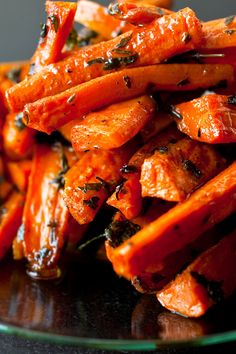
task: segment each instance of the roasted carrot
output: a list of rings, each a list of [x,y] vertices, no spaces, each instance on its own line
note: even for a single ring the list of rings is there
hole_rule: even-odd
[[[99,76],[106,75],[110,72],[122,69],[127,66],[136,66],[156,64],[161,62],[173,56],[199,47],[202,40],[202,33],[200,21],[196,17],[194,13],[191,9],[187,8],[171,15],[164,16],[148,25],[144,27],[138,27],[109,41],[85,47],[59,62],[48,66],[39,73],[8,90],[7,95],[8,103],[12,110],[17,111],[21,111],[26,103],[33,102],[37,99],[58,93]]]
[[[134,137],[153,115],[155,110],[155,102],[148,96],[142,96],[135,99],[122,102],[121,103],[112,105],[100,111],[91,113],[84,117],[83,121],[75,122],[71,132],[71,139],[73,147],[77,151],[93,150],[98,148],[107,150],[117,148],[121,146]]]
[[[4,162],[2,156],[0,156],[0,205],[4,202],[7,197],[12,190],[12,185],[7,179],[6,174],[6,170],[4,164]]]
[[[13,162],[11,161],[7,162],[7,169],[10,176],[12,182],[19,190],[20,191],[24,193],[27,189],[29,176],[31,171],[32,164],[32,160],[21,160],[23,161]]]
[[[236,290],[236,276],[233,270],[236,266],[236,259],[235,255],[236,249],[236,232],[234,231],[231,235],[226,237],[215,246],[209,249],[202,254],[173,281],[157,294],[158,300],[168,309],[189,317],[198,317],[203,315],[210,307],[228,297]]]
[[[195,99],[191,101],[180,104],[173,108],[177,115],[176,121],[179,129],[193,139],[213,144],[236,142],[236,96],[229,96],[213,94],[214,95],[207,95],[203,97]]]
[[[144,143],[148,142],[152,137],[160,132],[167,127],[173,122],[173,118],[166,112],[162,111],[157,111],[152,119],[148,121],[148,122],[140,131],[140,135],[142,139],[143,144]]]
[[[147,269],[154,264],[157,266],[166,256],[182,248],[193,241],[198,238],[200,234],[206,231],[232,213],[236,207],[236,201],[234,197],[236,190],[236,161],[234,163],[191,195],[189,199],[183,203],[179,204],[171,210],[147,226],[117,248],[115,250],[113,256],[113,265],[116,272],[128,278],[149,270]]]
[[[172,0],[127,0],[128,3],[132,3],[137,5],[140,6],[149,6],[149,5],[153,6],[166,8],[170,8],[173,2]],[[127,1],[124,0],[118,0],[119,4],[120,2],[122,3]]]
[[[128,160],[133,150],[128,146],[124,146],[124,147],[114,150],[107,151],[99,150],[87,152],[67,173],[65,176],[64,200],[70,212],[79,224],[85,224],[92,221],[104,202],[112,192],[121,179],[120,169]]]
[[[108,204],[120,210],[127,219],[132,219],[137,216],[141,212],[142,208],[142,200],[140,179],[141,167],[145,159],[153,154],[155,150],[162,146],[174,141],[182,137],[182,135],[176,128],[172,126],[154,137],[146,144],[138,150],[130,160],[127,166],[122,169],[123,173],[122,174],[124,179],[121,185],[117,187],[116,191],[111,196],[107,201]]]
[[[133,3],[120,2],[120,3],[111,4],[109,7],[109,13],[115,18],[122,21],[125,21],[134,25],[140,25],[147,24],[151,22],[164,15],[173,13],[172,11],[159,7],[152,5],[148,5],[144,4],[143,6],[138,3],[135,4]]]
[[[11,246],[12,242],[16,235],[18,229],[20,225],[23,211],[24,200],[24,196],[18,192],[13,191],[4,204],[0,206],[0,259],[2,259]]]
[[[107,40],[117,36],[118,33],[122,30],[123,33],[129,31],[133,26],[128,25],[121,21],[109,15],[107,8],[95,2],[86,0],[79,0],[77,4],[77,9],[75,17],[75,21],[102,35],[103,38]]]
[[[32,166],[29,182],[23,216],[23,224],[20,237],[24,252],[24,256],[29,260],[31,275],[44,278],[56,277],[58,275],[57,262],[63,246],[66,240],[66,236],[68,225],[69,213],[63,200],[64,173],[69,169],[69,161],[75,156],[68,149],[59,144],[49,146],[41,144],[36,146]]]
[[[236,16],[228,16],[230,17],[210,21],[203,23],[203,30],[204,40],[202,46],[202,48],[208,49],[212,49],[232,47],[236,46]]]
[[[8,157],[12,159],[17,159],[15,160],[23,159],[31,154],[34,143],[34,138],[36,131],[28,127],[26,127],[22,120],[24,114],[20,113],[17,114],[13,113],[9,113],[6,118],[5,123],[3,127],[3,143],[5,151]]]
[[[75,3],[64,2],[60,1],[46,1],[47,23],[42,25],[40,36],[40,41],[36,50],[31,60],[31,66],[33,66],[34,72],[40,71],[42,67],[58,61],[61,57],[61,52],[64,45],[72,28],[77,6]]]
[[[153,155],[145,159],[144,163],[142,164],[140,181],[142,188],[142,197],[155,197],[170,201],[183,201],[195,190],[217,174],[226,166],[226,162],[217,152],[212,146],[194,141],[188,138],[180,139],[176,144],[169,143],[168,145],[160,146]]]
[[[137,68],[127,69],[98,78],[65,91],[57,95],[45,98],[25,106],[25,123],[30,127],[49,133],[72,120],[78,118],[82,118],[85,114],[116,102],[129,99],[143,94],[152,92],[156,90],[168,90],[172,91],[187,90],[193,90],[199,88],[207,88],[225,80],[225,82],[233,82],[233,68],[229,65],[172,64],[163,64]]]

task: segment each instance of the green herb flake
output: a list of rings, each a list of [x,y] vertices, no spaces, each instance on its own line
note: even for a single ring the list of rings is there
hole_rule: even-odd
[[[126,76],[123,77],[125,84],[128,89],[130,89],[132,85],[130,77],[126,75]]]
[[[78,44],[78,34],[74,27],[70,32],[68,37],[66,41],[66,50],[69,51],[75,48]]]
[[[11,69],[11,70],[7,72],[6,77],[11,81],[14,83],[19,83],[21,81],[21,77],[20,79],[22,69],[20,68],[15,68]]]
[[[184,32],[182,35],[182,40],[185,44],[189,43],[192,39],[191,35],[187,32]]]
[[[105,61],[103,68],[103,70],[110,70],[118,68],[122,66],[127,66],[135,62],[138,58],[138,54],[136,52],[135,54],[123,57],[108,58],[107,61]]]
[[[96,58],[91,60],[87,62],[87,65],[90,66],[96,64],[101,64],[105,62],[106,62],[104,58],[100,57],[98,58]]]
[[[62,147],[61,158],[61,170],[58,174],[58,176],[53,179],[50,183],[51,184],[57,184],[58,186],[58,190],[64,188],[65,182],[64,176],[65,174],[69,169],[68,161]]]
[[[57,16],[56,15],[52,15],[47,18],[51,21],[51,22],[53,26],[56,33],[58,32],[59,26],[59,20]]]
[[[173,105],[171,105],[167,107],[167,110],[170,115],[179,120],[183,119],[183,117],[180,112],[177,111],[175,106]]]
[[[118,48],[124,48],[128,43],[131,39],[132,38],[132,34],[124,38],[122,38],[120,42],[115,46],[116,50]]]
[[[96,210],[98,208],[99,204],[98,205],[100,198],[96,196],[93,197],[87,200],[83,200],[83,204],[89,207],[93,210]]]
[[[46,24],[42,23],[40,25],[41,32],[40,30],[40,38],[43,39],[47,36],[49,28]]]
[[[228,26],[234,21],[235,15],[231,15],[231,16],[226,17],[224,22],[226,26]]]
[[[200,178],[202,177],[202,173],[197,167],[191,160],[185,159],[187,160],[183,160],[182,163],[184,169],[189,172],[195,177],[199,179]]]
[[[132,165],[124,165],[120,170],[121,173],[126,174],[138,172],[137,167]]]
[[[224,32],[229,35],[231,36],[231,35],[235,33],[235,30],[233,29],[227,29],[229,30],[225,30]]]
[[[112,2],[108,7],[108,14],[113,15],[111,16],[118,14],[122,13],[121,12],[119,8],[119,3],[112,4]]]
[[[190,84],[190,80],[187,78],[185,79],[184,79],[178,82],[177,85],[179,87],[185,86]]]
[[[120,220],[114,220],[105,230],[104,234],[107,240],[108,240],[112,247],[117,247],[123,242],[128,239],[135,234],[141,229],[139,225],[133,223],[128,220],[124,220],[118,221]]]
[[[24,130],[26,127],[26,126],[23,121],[23,112],[18,113],[15,117],[14,122],[15,127],[20,131]]]
[[[228,104],[232,105],[236,105],[236,94],[234,95],[232,95],[228,97]]]

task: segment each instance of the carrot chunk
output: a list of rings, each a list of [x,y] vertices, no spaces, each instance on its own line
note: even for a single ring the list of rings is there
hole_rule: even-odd
[[[192,194],[190,198],[183,203],[179,204],[171,210],[147,226],[117,248],[115,250],[113,256],[113,266],[117,273],[128,278],[146,271],[152,264],[158,265],[166,256],[192,242],[199,237],[199,235],[211,228],[215,224],[229,216],[236,208],[236,201],[235,197],[236,189],[236,161],[226,169]]]
[[[230,17],[210,21],[203,23],[203,32],[204,40],[202,46],[202,48],[208,49],[212,49],[232,47],[236,46],[236,16],[228,16]]]
[[[236,290],[236,275],[234,271],[232,271],[236,266],[236,259],[235,255],[236,249],[236,232],[234,231],[231,235],[226,237],[217,244],[203,253],[189,266],[169,284],[157,294],[158,300],[168,309],[189,317],[198,317],[203,315],[210,307],[228,297]]]
[[[30,160],[21,160],[23,161],[13,162],[7,162],[7,169],[11,179],[12,183],[22,192],[26,192],[28,184],[29,177],[31,170],[32,165],[32,161]]]

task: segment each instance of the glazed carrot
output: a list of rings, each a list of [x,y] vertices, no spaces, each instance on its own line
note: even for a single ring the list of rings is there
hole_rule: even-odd
[[[185,270],[181,274],[177,276],[175,280],[169,284],[156,295],[158,299],[164,307],[188,317],[201,317],[210,307],[228,297],[236,290],[236,276],[234,271],[232,271],[236,266],[236,259],[235,255],[236,249],[236,232],[234,231],[231,235],[226,237],[215,246],[206,251],[201,255]]]
[[[154,264],[157,266],[165,257],[189,244],[199,237],[199,235],[211,228],[215,224],[224,219],[236,209],[236,201],[234,197],[236,190],[236,161],[234,163],[195,192],[191,196],[187,201],[178,205],[140,231],[120,246],[115,249],[113,256],[113,267],[118,274],[128,278],[139,274],[148,270],[148,267]]]
[[[29,177],[31,170],[32,165],[32,161],[30,160],[21,160],[23,161],[13,162],[7,162],[7,169],[10,176],[10,178],[13,184],[22,192],[26,192],[28,184]]]
[[[212,49],[232,47],[236,47],[236,16],[228,16],[230,17],[210,21],[203,23],[203,28],[204,40],[202,46],[202,48],[208,49]]]
[[[77,4],[77,9],[75,17],[75,21],[102,35],[103,38],[107,40],[116,37],[118,33],[122,30],[122,33],[129,31],[133,26],[128,25],[121,21],[109,15],[107,8],[95,2],[86,0],[79,0]]]
[[[155,150],[164,145],[166,145],[170,142],[176,142],[182,135],[175,127],[171,126],[171,127],[164,130],[159,134],[155,136],[146,144],[138,150],[130,160],[128,164],[122,171],[122,173],[124,180],[120,186],[116,190],[107,201],[107,205],[108,204],[120,210],[124,216],[128,219],[132,219],[137,216],[141,212],[142,208],[142,200],[140,179],[141,167],[145,159],[146,158],[152,155]]]
[[[159,7],[151,5],[144,4],[143,6],[138,3],[131,3],[121,2],[117,4],[117,3],[109,5],[109,13],[117,19],[123,21],[127,22],[134,25],[140,25],[147,24],[151,22],[164,15],[173,13],[172,11]]]
[[[36,131],[30,128],[26,127],[22,120],[23,116],[21,113],[17,114],[13,113],[9,113],[6,118],[5,123],[3,127],[3,142],[4,148],[6,153],[9,158],[18,160],[23,159],[31,154],[34,143],[34,138]]]
[[[121,103],[112,105],[100,111],[91,113],[84,117],[83,121],[75,122],[71,132],[71,140],[75,151],[81,151],[98,149],[113,149],[121,146],[134,137],[153,115],[156,107],[155,102],[148,96],[142,96],[135,99],[122,102]]]
[[[23,217],[23,224],[20,237],[24,252],[24,255],[29,261],[31,275],[36,277],[49,278],[54,277],[58,275],[57,262],[63,246],[66,240],[67,229],[68,227],[69,213],[63,200],[64,173],[69,169],[69,161],[74,158],[74,154],[60,144],[56,144],[51,146],[41,144],[36,146],[32,166]]]
[[[140,135],[142,139],[143,144],[144,143],[148,142],[153,136],[157,134],[170,125],[173,121],[172,117],[166,112],[162,111],[157,111],[154,116],[140,131]]]
[[[33,64],[34,72],[40,71],[42,67],[55,62],[61,58],[61,52],[64,45],[72,28],[77,6],[75,3],[64,2],[60,1],[46,1],[47,23],[42,25],[40,36],[40,41],[36,50],[31,60],[31,67]]]
[[[162,64],[136,68],[126,69],[95,79],[65,91],[57,95],[45,98],[25,106],[25,121],[29,127],[49,133],[68,123],[71,119],[81,118],[88,113],[113,103],[139,96],[147,92],[149,93],[156,90],[182,91],[187,90],[193,90],[199,88],[207,88],[215,85],[224,80],[230,83],[233,81],[233,69],[230,65],[170,64]]]
[[[64,200],[70,212],[79,224],[85,224],[92,221],[104,202],[119,182],[121,178],[120,169],[128,160],[133,151],[129,146],[121,147],[123,148],[108,151],[98,150],[88,152],[69,170],[65,176]]]
[[[13,191],[7,200],[4,204],[0,206],[0,259],[2,259],[11,246],[12,242],[16,235],[18,229],[20,225],[23,211],[24,200],[24,196],[18,192]]]
[[[160,146],[153,155],[145,159],[144,163],[142,164],[140,181],[142,188],[142,197],[155,197],[170,201],[183,201],[196,189],[220,172],[225,166],[225,161],[212,146],[194,141],[188,138],[180,139],[176,144],[169,143],[168,145]]]
[[[92,79],[124,68],[128,66],[138,66],[156,64],[161,62],[173,56],[199,47],[202,40],[202,33],[200,21],[196,17],[193,11],[187,8],[171,15],[164,16],[148,25],[144,27],[139,27],[134,29],[109,41],[85,47],[59,62],[48,66],[39,73],[8,90],[7,95],[8,103],[12,110],[17,111],[21,111],[26,103],[33,102],[40,98],[55,94]]]
[[[9,194],[12,190],[12,184],[7,180],[6,176],[6,172],[3,159],[1,155],[0,157],[0,205],[3,203],[8,196]]]
[[[173,2],[172,0],[129,0],[126,2],[136,4],[138,6],[153,6],[166,8],[170,8]],[[122,3],[127,1],[122,0],[118,0],[119,4],[120,2]]]
[[[228,96],[213,94],[214,95],[209,95],[187,102],[177,105],[174,109],[179,117],[176,120],[178,127],[181,131],[188,135],[193,139],[213,144],[236,142],[236,96]]]

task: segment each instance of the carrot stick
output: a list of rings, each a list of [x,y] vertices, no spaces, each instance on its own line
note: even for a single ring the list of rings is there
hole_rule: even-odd
[[[142,139],[142,142],[145,143],[149,141],[153,136],[159,133],[164,129],[168,127],[173,121],[172,117],[166,112],[161,111],[157,111],[154,116],[140,131],[140,135]]]
[[[34,70],[34,72],[40,71],[42,67],[55,62],[59,60],[61,56],[61,52],[64,45],[72,28],[77,6],[75,3],[64,2],[60,1],[46,1],[47,23],[42,25],[40,37],[40,41],[36,50],[31,60]]]
[[[211,228],[215,224],[224,219],[234,211],[236,207],[236,200],[234,196],[236,192],[236,161],[233,164],[191,195],[189,199],[183,203],[179,204],[168,212],[147,226],[117,248],[115,250],[113,256],[113,267],[118,274],[128,278],[139,274],[148,270],[148,267],[154,264],[157,266],[166,256],[182,248],[199,237],[199,235]]]
[[[8,181],[6,177],[6,173],[4,163],[2,156],[0,156],[0,205],[3,203],[8,196],[9,194],[12,190],[12,184]]]
[[[158,299],[164,307],[188,317],[201,317],[210,307],[228,297],[236,290],[236,278],[234,270],[236,266],[236,259],[235,255],[236,249],[236,232],[234,231],[231,235],[226,237],[216,245],[206,251],[201,255],[183,272],[173,281],[157,294]]]
[[[142,188],[142,197],[154,197],[176,202],[183,201],[197,188],[219,173],[225,166],[225,161],[212,146],[194,141],[188,138],[180,139],[176,144],[170,144],[162,146],[151,156],[145,159],[144,163],[142,164],[140,181]]]
[[[204,41],[202,45],[202,49],[212,49],[232,47],[236,46],[236,16],[230,16],[226,18],[218,19],[203,23],[203,27]]]
[[[138,150],[130,160],[127,166],[123,170],[123,176],[124,180],[122,184],[111,196],[106,203],[116,208],[121,211],[124,216],[128,219],[132,219],[137,216],[138,216],[142,209],[142,203],[141,186],[140,181],[141,167],[145,159],[152,155],[156,149],[162,146],[167,144],[172,141],[176,142],[182,135],[175,127],[171,126],[155,136],[146,144]]]
[[[23,116],[21,113],[17,114],[13,113],[9,113],[6,118],[5,123],[3,127],[3,143],[5,152],[9,158],[18,160],[27,157],[32,153],[32,149],[34,144],[34,139],[36,131],[28,127],[26,127],[22,120]]]
[[[171,15],[164,16],[145,27],[136,28],[109,41],[89,46],[75,52],[58,63],[49,65],[39,73],[8,90],[7,95],[8,103],[12,110],[17,111],[21,111],[26,103],[33,102],[38,99],[61,92],[69,88],[103,75],[107,75],[110,72],[120,70],[127,66],[136,66],[156,64],[161,62],[174,55],[198,48],[201,44],[202,38],[201,24],[191,9],[187,8]]]
[[[42,99],[25,106],[25,121],[28,126],[44,132],[49,133],[68,123],[71,119],[81,118],[86,114],[110,104],[142,95],[147,92],[149,93],[156,90],[168,90],[172,91],[187,90],[193,90],[199,88],[207,88],[225,80],[229,83],[233,81],[233,68],[229,65],[171,64],[163,64],[122,70],[90,81],[65,91],[60,94]]]
[[[13,162],[11,161],[7,162],[7,169],[11,179],[12,183],[22,192],[26,192],[27,190],[28,183],[30,172],[31,172],[32,162],[31,160],[21,160],[23,161]]]
[[[189,102],[182,103],[173,108],[179,117],[176,120],[178,127],[181,131],[188,135],[193,139],[213,144],[236,142],[236,96],[227,96],[214,94],[195,99]]]
[[[7,200],[4,204],[0,206],[0,246],[1,244],[0,251],[0,259],[2,259],[11,246],[12,242],[16,235],[18,229],[20,225],[23,211],[24,200],[24,196],[18,192],[13,191]]]
[[[71,131],[71,139],[73,147],[76,151],[81,151],[98,149],[111,149],[120,147],[134,137],[153,115],[156,106],[154,101],[148,96],[143,96],[135,99],[122,102],[121,103],[112,105],[100,111],[91,113],[84,117],[83,121],[75,122]]]
[[[79,224],[85,224],[92,221],[104,202],[120,180],[121,178],[120,169],[128,160],[133,151],[128,145],[119,149],[107,151],[100,150],[87,152],[67,173],[65,176],[65,181],[64,200],[70,212]]]

